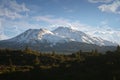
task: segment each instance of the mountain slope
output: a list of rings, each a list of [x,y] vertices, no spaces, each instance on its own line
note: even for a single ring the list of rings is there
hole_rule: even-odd
[[[118,30],[119,31],[113,30],[105,30],[103,31],[97,31],[93,32],[92,36],[93,35],[97,37],[98,36],[99,36],[103,38],[104,39],[113,41],[119,44],[120,44],[120,31]]]
[[[102,38],[93,37],[88,35],[83,32],[71,29],[71,28],[64,27],[60,27],[56,29],[53,31],[54,34],[62,36],[69,39],[73,41],[82,42],[90,44],[94,44],[102,46],[103,45],[108,46],[113,45],[117,45],[114,43],[106,40],[100,39]]]
[[[98,49],[99,52],[104,52],[108,50],[113,50],[116,48],[114,47],[107,47],[109,46],[113,46],[118,45],[109,41],[104,40],[100,38],[94,37],[92,37],[88,35],[83,32],[75,30],[70,28],[64,27],[58,27],[58,28],[52,31],[50,31],[46,29],[30,29],[19,35],[11,39],[0,41],[0,48],[10,48],[19,49],[23,49],[27,46],[29,46],[31,48],[35,50],[44,51],[54,51],[52,50],[63,52],[73,52],[78,50],[89,51],[93,49]]]
[[[102,45],[106,46],[117,45],[114,43],[106,40],[100,39],[102,38],[92,37],[88,35],[83,32],[79,31],[66,27],[58,27],[58,28],[52,31],[50,31],[46,29],[30,29],[14,38],[10,39],[10,41],[16,41],[20,43],[35,43],[39,41],[40,42],[45,42],[45,41],[49,43],[55,44],[57,43],[61,43],[73,41],[78,42],[82,42],[90,44],[94,44],[102,46]]]
[[[20,43],[37,43],[38,41],[41,42],[47,42],[45,41],[52,43],[56,43],[62,41],[64,41],[64,38],[60,37],[61,36],[56,35],[50,31],[46,29],[30,29],[21,34],[16,37],[13,38],[8,41],[16,41]]]

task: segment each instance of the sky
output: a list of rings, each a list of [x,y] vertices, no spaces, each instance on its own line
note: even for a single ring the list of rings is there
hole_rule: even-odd
[[[51,30],[52,30],[58,27],[59,26],[63,26],[70,27],[75,29],[80,30],[87,33],[88,34],[93,36],[102,37],[103,39],[115,41],[120,43],[120,0],[0,0],[0,35],[3,39],[7,38],[11,38],[31,28],[32,29],[36,29],[45,28]]]

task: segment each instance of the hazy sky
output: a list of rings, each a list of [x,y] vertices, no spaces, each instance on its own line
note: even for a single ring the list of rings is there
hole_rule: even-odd
[[[0,0],[0,34],[1,34],[8,37],[13,37],[21,33],[30,28],[46,28],[51,30],[59,26],[65,26],[74,28],[78,29],[82,31],[85,31],[90,34],[101,35],[100,33],[104,34],[104,32],[111,34],[111,32],[120,32],[120,0]]]

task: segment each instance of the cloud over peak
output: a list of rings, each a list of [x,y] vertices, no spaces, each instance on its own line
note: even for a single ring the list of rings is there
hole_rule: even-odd
[[[69,20],[62,18],[55,18],[52,16],[37,16],[33,17],[33,19],[40,22],[40,21],[45,22],[49,24],[64,25],[68,25],[69,24]]]

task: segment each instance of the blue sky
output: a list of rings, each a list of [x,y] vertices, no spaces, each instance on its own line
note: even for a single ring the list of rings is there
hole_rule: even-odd
[[[107,39],[106,37],[110,37],[108,36],[112,34],[110,33],[115,33],[112,35],[114,35],[120,32],[120,0],[0,0],[0,34],[4,36],[2,37],[8,37],[10,38],[15,36],[21,33],[30,28],[38,28],[36,29],[42,28],[46,28],[51,30],[54,29],[59,26],[65,26],[70,27],[84,31],[91,35],[100,36],[100,38],[103,33],[105,33],[107,36],[104,38]],[[114,39],[113,37],[115,36],[112,36],[113,40]],[[95,33],[99,33],[99,35],[97,34]]]

